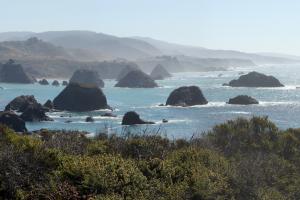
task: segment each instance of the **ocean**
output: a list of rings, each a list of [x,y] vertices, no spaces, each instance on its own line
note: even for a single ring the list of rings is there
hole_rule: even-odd
[[[51,129],[80,130],[89,132],[93,134],[103,131],[120,134],[128,130],[140,132],[158,132],[166,135],[171,138],[189,138],[209,130],[215,125],[237,117],[268,116],[280,129],[300,127],[300,89],[296,89],[300,84],[300,65],[281,64],[283,65],[270,65],[258,66],[254,68],[237,68],[226,71],[210,72],[195,72],[175,73],[172,78],[160,81],[157,81],[160,87],[152,89],[142,89],[114,88],[115,80],[105,80],[105,87],[103,90],[108,100],[108,104],[115,109],[113,113],[117,115],[116,119],[99,116],[106,111],[101,110],[90,112],[77,113],[65,112],[56,112],[47,114],[55,120],[51,122],[43,122],[27,123],[26,126],[30,131],[42,129],[42,128]],[[64,88],[64,86],[55,87],[50,85],[44,86],[37,84],[29,85],[0,83],[1,90],[0,91],[0,109],[3,110],[6,105],[14,98],[20,95],[34,95],[39,102],[43,104],[48,99],[53,100]],[[286,86],[281,88],[234,88],[221,86],[224,83],[228,83],[230,80],[238,78],[240,72],[246,73],[253,70],[270,75],[274,75]],[[157,106],[166,102],[168,96],[176,87],[194,85],[199,86],[209,103],[202,106],[183,107]],[[121,125],[122,116],[125,112],[135,110],[140,115],[142,119],[156,122],[156,125],[150,125],[134,126],[129,128]],[[229,98],[244,94],[255,97],[260,103],[259,105],[241,106],[225,104]],[[84,119],[88,116],[94,116],[95,123],[86,123]],[[162,123],[162,119],[167,119],[169,123]],[[70,120],[72,123],[65,123]]]

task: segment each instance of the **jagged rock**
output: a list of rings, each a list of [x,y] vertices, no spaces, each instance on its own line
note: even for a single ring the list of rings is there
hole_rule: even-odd
[[[32,105],[39,104],[33,95],[21,95],[23,96],[19,96],[12,100],[5,108],[6,112],[7,111],[11,110],[19,112],[24,112],[26,108],[30,105]]]
[[[68,81],[63,81],[62,84],[63,86],[67,86],[68,85]]]
[[[173,76],[160,64],[158,64],[152,71],[150,75],[152,79],[157,80],[162,80],[164,79]]]
[[[63,91],[55,98],[53,102],[54,106],[55,109],[62,110],[72,111],[76,112],[93,111],[91,110],[105,109],[110,108],[107,104],[107,100],[101,89],[99,87],[90,85],[84,85],[72,83],[71,83],[66,87],[65,87]]]
[[[56,80],[55,79],[52,83],[52,86],[59,86],[60,85],[58,81]]]
[[[245,105],[255,104],[259,104],[259,102],[255,99],[249,96],[245,95],[240,95],[234,98],[229,99],[228,105],[229,104]]]
[[[104,87],[104,83],[102,79],[100,79],[100,77],[97,71],[82,69],[75,71],[69,82],[72,83],[78,83],[82,85],[86,85],[91,86],[95,85],[99,87]]]
[[[33,79],[26,74],[21,64],[16,64],[14,60],[9,60],[8,62],[3,65],[2,66],[0,72],[0,82],[11,83],[18,83],[29,84],[34,83]]]
[[[100,115],[103,117],[116,117],[118,116],[112,113],[108,113],[108,112]]]
[[[47,109],[52,110],[54,107],[53,102],[51,100],[47,100],[43,106],[46,108],[49,108]]]
[[[85,121],[88,122],[94,122],[94,118],[90,116],[88,117],[87,117]]]
[[[224,84],[225,86],[238,87],[282,87],[284,86],[279,80],[272,76],[268,76],[264,74],[256,72],[251,72],[247,74],[240,76],[237,80],[233,80],[228,83],[229,84]]]
[[[43,79],[37,82],[41,85],[49,85],[49,82],[45,79]]]
[[[141,70],[135,67],[130,65],[125,65],[127,66],[123,68],[119,74],[116,80],[119,81],[126,76],[129,72],[139,70]]]
[[[25,121],[19,117],[19,116],[12,112],[8,111],[2,111],[4,112],[0,112],[0,123],[5,125],[9,127],[15,131],[18,132],[26,132],[27,130],[25,125]]]
[[[185,106],[204,105],[208,103],[208,102],[202,93],[202,92],[199,87],[195,86],[185,86],[176,89],[170,94],[167,100],[166,105],[179,106]]]
[[[131,71],[116,84],[115,87],[119,87],[138,88],[151,88],[158,87],[157,83],[148,75],[141,71]]]
[[[123,117],[122,121],[122,125],[128,125],[143,124],[154,124],[154,122],[148,122],[141,119],[140,120],[140,116],[136,113],[137,112],[132,111],[125,113],[125,115]]]
[[[20,117],[25,121],[27,122],[31,122],[48,121],[54,121],[51,118],[46,115],[45,110],[40,104],[35,104],[33,105],[29,105],[21,115]]]

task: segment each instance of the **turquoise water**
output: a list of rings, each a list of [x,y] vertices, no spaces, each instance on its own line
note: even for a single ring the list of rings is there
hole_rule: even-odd
[[[116,83],[114,80],[105,80],[105,87],[103,90],[107,97],[109,105],[116,109],[113,112],[119,116],[116,118],[110,118],[100,117],[100,114],[106,111],[96,111],[85,113],[75,113],[61,112],[49,113],[49,116],[53,118],[54,122],[27,123],[28,130],[35,130],[43,128],[54,129],[60,129],[83,130],[93,133],[101,131],[105,129],[114,132],[120,133],[124,127],[121,126],[122,115],[127,111],[134,110],[140,114],[143,119],[156,122],[156,125],[138,126],[133,128],[136,130],[155,130],[159,129],[170,137],[176,137],[189,138],[194,134],[198,134],[210,129],[215,125],[222,122],[239,117],[263,116],[267,116],[277,124],[280,128],[295,127],[300,127],[300,89],[295,89],[300,84],[300,65],[277,65],[275,66],[260,66],[255,69],[235,69],[230,71],[214,72],[192,72],[174,74],[172,78],[157,82],[162,87],[151,89],[132,89],[116,88],[112,86]],[[63,86],[58,87],[37,85],[1,84],[0,85],[4,90],[0,90],[0,109],[4,109],[5,105],[11,100],[17,96],[22,95],[34,95],[39,102],[43,103],[48,99],[53,99],[63,90]],[[169,107],[159,107],[158,105],[165,102],[170,92],[177,87],[185,85],[196,85],[200,87],[209,102],[208,105],[185,108]],[[287,87],[281,88],[237,88],[223,87],[222,84],[238,77],[238,73],[242,71],[246,72],[254,70],[275,76]],[[230,98],[242,94],[246,94],[255,98],[260,101],[260,105],[242,106],[227,105],[225,102]],[[84,123],[86,116],[94,116],[96,123]],[[160,122],[163,119],[168,119],[169,123],[164,124]],[[70,119],[72,123],[64,123]],[[217,76],[222,73],[222,77]]]

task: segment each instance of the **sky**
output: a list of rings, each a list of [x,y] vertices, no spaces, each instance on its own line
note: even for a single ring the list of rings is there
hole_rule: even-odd
[[[300,0],[294,0],[173,0],[0,0],[0,20],[0,32],[17,31],[32,31],[36,32],[68,30],[89,30],[123,37],[132,36],[143,36],[176,43],[216,49],[227,49],[251,52],[273,52],[300,55]]]

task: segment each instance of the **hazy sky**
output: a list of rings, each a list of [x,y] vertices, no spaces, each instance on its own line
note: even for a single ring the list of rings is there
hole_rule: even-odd
[[[38,32],[56,30],[89,30],[121,36],[145,36],[178,43],[217,49],[231,49],[252,52],[280,52],[300,55],[300,0],[294,0],[104,0],[0,0],[1,9],[0,14],[0,32],[13,31],[34,31]]]

